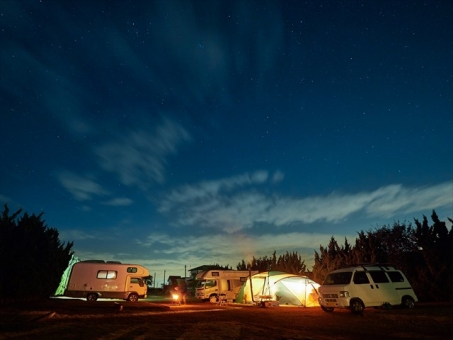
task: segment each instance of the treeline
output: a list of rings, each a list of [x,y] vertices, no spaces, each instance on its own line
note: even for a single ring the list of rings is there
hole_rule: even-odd
[[[305,262],[297,252],[287,252],[277,258],[275,250],[273,254],[270,258],[266,256],[259,258],[252,257],[252,260],[246,263],[244,259],[237,266],[237,270],[249,270],[262,272],[271,271],[280,271],[295,274],[302,274],[306,275],[309,274],[306,267]]]
[[[10,215],[6,204],[0,219],[0,261],[1,265],[0,276],[0,302],[46,298],[53,295],[60,282],[63,273],[73,253],[72,248],[74,243],[70,242],[65,244],[60,242],[58,230],[52,228],[48,228],[42,218],[42,214],[29,216],[26,212],[21,216],[22,209]]]
[[[420,300],[431,301],[453,301],[453,228],[448,228],[445,222],[440,221],[434,210],[431,215],[432,225],[424,215],[421,221],[414,218],[414,224],[397,222],[392,226],[386,226],[372,230],[359,232],[354,244],[350,244],[346,238],[341,245],[332,237],[326,247],[320,246],[319,252],[315,251],[315,260],[312,271],[307,270],[305,262],[297,252],[290,252],[277,256],[275,251],[270,257],[253,258],[248,262],[243,261],[237,264],[237,270],[280,271],[307,276],[321,284],[327,274],[334,269],[365,263],[376,263],[394,265],[406,274]],[[73,242],[61,243],[57,229],[46,227],[41,214],[29,216],[26,212],[21,216],[21,209],[9,216],[9,210],[6,204],[0,219],[0,263],[2,264],[0,272],[0,302],[18,299],[43,298],[53,295],[60,282],[61,277],[73,254]],[[220,268],[230,269],[232,267],[216,265]],[[452,223],[453,219],[447,218]]]
[[[277,257],[275,253],[270,257],[253,258],[248,264],[243,260],[237,266],[238,270],[250,269],[261,271],[278,270],[296,274],[306,275],[318,283],[322,283],[327,274],[331,271],[339,268],[366,263],[375,263],[393,265],[404,272],[408,278],[420,300],[425,301],[453,301],[453,229],[447,227],[445,222],[440,221],[435,211],[431,214],[432,224],[430,225],[425,215],[422,220],[414,219],[414,224],[397,222],[392,226],[385,226],[372,230],[359,232],[354,244],[350,244],[346,238],[343,244],[339,244],[333,236],[326,247],[320,246],[319,252],[315,251],[315,262],[311,272],[306,270],[305,262],[296,252],[283,254]],[[453,219],[447,218],[452,223]]]

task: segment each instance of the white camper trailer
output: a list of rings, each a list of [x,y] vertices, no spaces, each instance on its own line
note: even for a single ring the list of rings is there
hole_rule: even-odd
[[[149,275],[149,271],[145,268],[136,264],[123,264],[119,262],[108,262],[96,260],[80,261],[73,265],[64,295],[70,297],[86,298],[89,301],[95,301],[99,298],[122,299],[135,302],[140,298],[146,298],[147,292],[147,287],[145,280]]]
[[[215,269],[217,270],[210,270],[197,274],[196,278],[197,282],[195,296],[200,299],[207,300],[211,302],[218,302],[219,298],[223,300],[235,300],[238,293],[242,286],[247,280],[249,276],[258,273],[257,271],[250,272],[248,271],[224,270]]]

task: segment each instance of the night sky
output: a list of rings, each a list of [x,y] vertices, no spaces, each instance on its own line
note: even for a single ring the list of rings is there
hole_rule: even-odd
[[[205,264],[236,265],[244,259],[297,251],[311,270],[315,250],[327,245],[332,235],[342,244],[346,236],[352,244],[359,231],[430,216],[434,209],[444,222],[453,215],[453,1],[212,1],[91,1],[1,0],[0,5],[0,109],[0,203],[7,203],[12,213],[21,208],[30,214],[43,212],[47,226],[58,229],[62,241],[74,241],[75,255],[82,260],[93,259],[114,260],[145,265],[161,284],[164,275],[184,275],[186,270]]]

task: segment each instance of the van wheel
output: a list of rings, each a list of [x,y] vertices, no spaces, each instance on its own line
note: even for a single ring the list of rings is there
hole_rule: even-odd
[[[355,314],[361,314],[365,308],[362,301],[358,299],[353,299],[355,300],[351,300],[350,305],[351,312]]]
[[[209,299],[210,302],[213,303],[217,303],[218,301],[217,295],[211,295]]]
[[[325,307],[321,305],[321,309],[326,312],[333,312],[334,310],[334,308],[332,307]]]
[[[91,294],[88,294],[86,298],[88,302],[89,301],[97,301],[98,297],[98,295],[94,293],[89,293]]]
[[[415,303],[413,299],[414,298],[412,298],[408,296],[404,296],[402,300],[402,306],[408,309],[413,309],[415,307]]]
[[[131,293],[128,297],[128,301],[133,302],[137,302],[138,300],[138,295],[135,293]]]

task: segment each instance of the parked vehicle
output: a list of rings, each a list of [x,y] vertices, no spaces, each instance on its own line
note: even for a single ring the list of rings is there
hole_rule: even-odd
[[[372,264],[358,266],[335,270],[328,274],[324,282],[319,288],[319,302],[322,309],[327,312],[331,312],[336,308],[348,308],[354,313],[361,313],[367,307],[390,307],[393,305],[401,305],[407,308],[413,308],[418,299],[406,277],[401,271],[392,266]]]
[[[196,286],[195,295],[198,299],[208,300],[211,302],[218,302],[220,297],[224,300],[235,300],[238,293],[242,286],[247,280],[249,276],[258,273],[257,271],[250,272],[248,271],[224,270],[220,270],[210,270],[197,274],[196,279],[198,281]]]
[[[109,262],[94,260],[88,260],[75,263],[72,268],[68,282],[67,288],[65,290],[64,295],[70,297],[86,298],[89,301],[95,301],[99,298],[122,299],[135,302],[140,298],[146,298],[147,292],[146,278],[149,278],[149,271],[145,268],[136,264],[123,264],[119,262]]]

